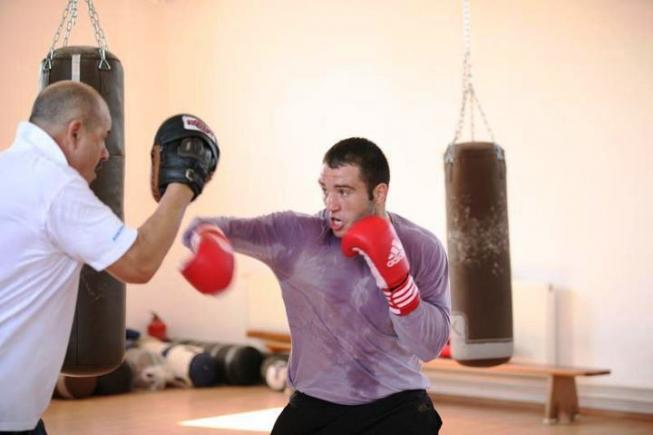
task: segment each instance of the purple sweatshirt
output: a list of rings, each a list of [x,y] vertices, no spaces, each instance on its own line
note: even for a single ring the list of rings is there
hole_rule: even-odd
[[[287,211],[251,219],[221,218],[196,220],[212,223],[220,227],[231,241],[236,251],[260,260],[270,267],[280,282],[292,340],[292,350],[289,365],[289,383],[293,388],[311,396],[335,403],[350,405],[367,403],[400,391],[427,388],[429,383],[420,370],[420,360],[427,361],[437,356],[449,337],[450,319],[450,297],[446,254],[439,240],[430,232],[395,214],[388,214],[405,250],[414,280],[419,289],[422,301],[416,310],[405,316],[398,316],[390,313],[386,299],[375,283],[374,278],[362,256],[348,258],[340,251],[340,239],[333,235],[325,218],[326,214],[308,215]]]

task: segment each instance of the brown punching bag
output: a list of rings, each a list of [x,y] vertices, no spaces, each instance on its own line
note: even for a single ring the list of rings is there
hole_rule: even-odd
[[[102,166],[90,187],[98,198],[110,207],[118,217],[123,218],[124,152],[124,107],[123,70],[119,59],[108,51],[95,47],[69,46],[54,50],[42,63],[41,88],[61,80],[74,80],[83,82],[96,89],[105,100],[109,108],[113,126],[105,144],[111,157]],[[85,264],[81,273],[76,310],[68,347],[62,371],[64,375],[75,376],[101,375],[110,372],[119,366],[123,360],[125,345],[125,284],[115,279],[106,272],[97,272]]]
[[[452,313],[451,346],[452,358],[464,365],[475,366],[492,366],[508,361],[513,353],[511,282],[506,184],[506,166],[503,148],[491,142],[468,142],[450,144],[444,156],[447,218],[448,250],[450,266],[450,281],[452,293]]]

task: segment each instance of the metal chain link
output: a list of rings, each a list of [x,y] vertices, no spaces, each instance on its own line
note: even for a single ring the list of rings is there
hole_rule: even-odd
[[[100,64],[100,68],[105,68],[110,69],[110,66],[106,60],[106,52],[108,47],[105,35],[101,27],[99,22],[99,18],[95,8],[92,0],[86,0],[89,16],[91,20],[92,25],[94,29],[95,35],[96,40],[100,49],[101,59]]]
[[[77,15],[78,7],[78,0],[72,0],[71,5],[72,9],[70,10],[68,15],[68,19],[66,23],[66,31],[64,35],[63,45],[65,48],[68,44],[68,42],[72,29],[77,21],[78,13]]]
[[[78,4],[79,0],[68,0],[67,4],[60,23],[57,29],[47,56],[43,65],[43,70],[50,70],[52,67],[52,62],[55,47],[60,37],[65,24],[66,24],[63,41],[63,47],[67,47],[71,32],[77,21],[78,15]],[[101,69],[111,69],[110,65],[106,59],[106,54],[108,47],[105,35],[100,24],[98,15],[92,0],[85,0],[88,7],[88,12],[94,31],[94,35],[98,45],[101,58],[98,67]]]
[[[77,1],[79,0],[69,0],[63,13],[62,18],[57,29],[50,47],[47,58],[45,60],[43,68],[47,70],[51,69],[53,56],[55,47],[61,35],[63,28],[64,24],[68,22],[69,13],[71,16],[72,14],[71,10],[76,9]],[[67,27],[66,33],[69,33],[70,29]],[[65,39],[67,42],[67,35]]]
[[[462,0],[463,12],[463,37],[464,51],[462,81],[462,99],[458,121],[454,137],[452,143],[456,143],[459,139],[463,129],[468,105],[470,112],[470,124],[471,140],[474,141],[475,128],[474,117],[474,109],[477,108],[479,112],[492,141],[494,143],[494,134],[488,123],[487,118],[477,97],[473,86],[472,79],[471,48],[471,15],[470,0]]]

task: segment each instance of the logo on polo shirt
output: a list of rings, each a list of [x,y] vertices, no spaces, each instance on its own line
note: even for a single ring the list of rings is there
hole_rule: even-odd
[[[116,241],[117,239],[123,231],[125,227],[123,223],[117,231],[112,238],[112,241]]]

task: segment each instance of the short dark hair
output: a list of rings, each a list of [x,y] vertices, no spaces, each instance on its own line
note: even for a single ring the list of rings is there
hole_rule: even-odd
[[[369,199],[373,199],[373,191],[376,186],[381,183],[389,184],[390,178],[390,174],[388,162],[382,150],[374,143],[367,139],[359,137],[352,137],[338,142],[328,150],[323,159],[323,163],[333,169],[346,165],[354,165],[359,167],[362,180],[367,186]]]

